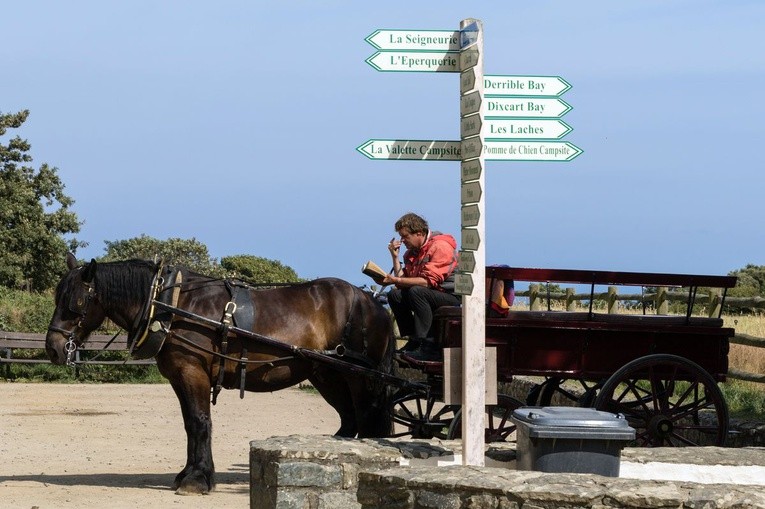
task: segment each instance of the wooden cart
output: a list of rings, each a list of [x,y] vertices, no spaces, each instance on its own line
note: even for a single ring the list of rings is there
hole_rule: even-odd
[[[487,406],[486,441],[505,440],[515,428],[509,416],[515,408],[528,405],[550,406],[563,397],[568,402],[624,415],[637,431],[636,446],[670,446],[725,445],[728,429],[728,408],[717,383],[724,381],[728,368],[729,338],[735,334],[733,329],[724,327],[720,316],[726,290],[735,285],[736,277],[623,272],[499,267],[486,267],[487,289],[496,281],[543,283],[586,285],[583,311],[564,311],[565,306],[551,306],[552,296],[543,291],[545,310],[511,311],[504,317],[486,319],[486,346],[497,348],[497,382],[509,382],[519,375],[540,377],[523,402],[500,392],[497,405]],[[461,411],[459,405],[442,405],[442,363],[417,362],[405,357],[400,363],[424,372],[431,389],[430,394],[402,393],[395,400],[393,407],[394,419],[405,430],[401,433],[423,438],[459,438],[461,429]],[[461,308],[438,309],[434,331],[443,347],[461,347]],[[656,315],[654,306],[645,306],[645,299],[665,287],[684,293],[683,313],[673,315]],[[632,313],[609,313],[595,304],[599,298],[615,300],[615,293],[607,287],[639,287],[642,293],[628,297],[640,310]],[[720,289],[720,300],[709,303],[706,289]],[[714,309],[713,316],[696,316],[698,306]],[[696,295],[700,288],[704,289],[704,297]]]

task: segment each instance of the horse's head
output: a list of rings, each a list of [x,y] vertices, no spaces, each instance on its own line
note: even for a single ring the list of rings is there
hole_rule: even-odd
[[[97,267],[95,260],[83,266],[78,266],[75,257],[69,252],[67,258],[67,265],[70,270],[58,284],[55,295],[55,301],[56,307],[48,328],[46,339],[46,351],[53,364],[64,364],[71,360],[76,347],[80,346],[90,334],[94,330],[103,322],[106,316],[96,291],[95,278]]]

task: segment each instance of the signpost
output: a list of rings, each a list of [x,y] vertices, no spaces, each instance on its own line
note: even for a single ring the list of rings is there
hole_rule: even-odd
[[[450,51],[457,52],[460,48],[460,31],[436,30],[377,30],[364,39],[378,50],[434,51]]]
[[[516,118],[559,118],[563,116],[571,110],[571,106],[565,102],[558,98],[516,97],[491,97],[487,96],[482,105],[482,111],[487,116],[498,116]]]
[[[439,140],[394,140],[372,139],[357,147],[358,151],[370,159],[428,160],[460,160],[460,142]]]
[[[556,97],[561,95],[570,89],[571,85],[560,77],[554,76],[513,76],[491,75],[484,75],[484,90],[487,95],[535,96],[545,96]]]
[[[377,50],[366,62],[376,70],[387,72],[439,72],[460,73],[460,141],[426,140],[371,139],[356,148],[360,153],[372,160],[437,160],[460,161],[461,205],[461,252],[455,280],[455,293],[462,295],[461,392],[443,388],[447,404],[462,404],[463,465],[484,465],[485,405],[496,404],[496,392],[486,391],[487,373],[495,373],[496,369],[487,369],[487,358],[496,360],[496,356],[487,355],[485,344],[485,255],[486,243],[485,220],[485,161],[570,161],[582,153],[581,149],[562,139],[573,129],[559,118],[571,111],[571,105],[558,98],[572,87],[558,76],[484,75],[483,28],[480,20],[468,19],[461,22],[459,31],[441,30],[377,30],[364,39]],[[445,359],[460,359],[455,349],[445,353]],[[452,394],[460,394],[461,400],[448,401]]]
[[[485,453],[485,405],[497,401],[486,401],[485,330],[485,215],[484,210],[485,180],[483,171],[476,171],[471,174],[463,171],[461,181],[462,224],[461,237],[461,253],[471,253],[469,263],[463,264],[455,277],[455,293],[462,294],[462,339],[461,356],[462,376],[461,383],[462,411],[463,463],[469,465],[483,465]],[[461,71],[460,84],[460,121],[462,149],[462,165],[482,170],[485,165],[482,112],[485,106],[483,73],[484,67],[482,22],[472,19],[461,21],[460,27],[462,32],[460,54]],[[448,394],[454,392],[445,387],[443,393]]]

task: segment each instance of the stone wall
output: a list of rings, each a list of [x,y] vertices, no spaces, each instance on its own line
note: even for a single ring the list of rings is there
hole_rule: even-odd
[[[700,484],[684,481],[658,481],[615,478],[586,474],[554,474],[514,471],[515,444],[491,444],[487,449],[487,463],[496,467],[445,466],[435,465],[455,463],[455,452],[460,450],[460,442],[412,441],[377,439],[356,440],[325,436],[288,436],[250,442],[251,509],[367,509],[376,508],[411,509],[505,509],[695,507],[710,509],[736,509],[765,508],[763,486],[723,484]],[[765,466],[765,449],[686,448],[682,449],[625,449],[622,456],[633,462],[655,461],[684,463],[750,465]]]
[[[760,487],[651,481],[638,481],[584,474],[555,474],[517,471],[497,468],[456,466],[439,468],[425,467],[400,467],[380,472],[360,474],[358,496],[362,509],[384,508],[393,509],[583,509],[639,509],[665,507],[669,508],[742,509],[765,508],[765,498]]]

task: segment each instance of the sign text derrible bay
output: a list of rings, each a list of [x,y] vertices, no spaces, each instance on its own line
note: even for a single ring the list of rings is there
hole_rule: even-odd
[[[483,75],[484,90],[485,94],[496,95],[523,96],[560,96],[571,88],[571,85],[562,78],[555,76],[531,76],[509,75]]]

